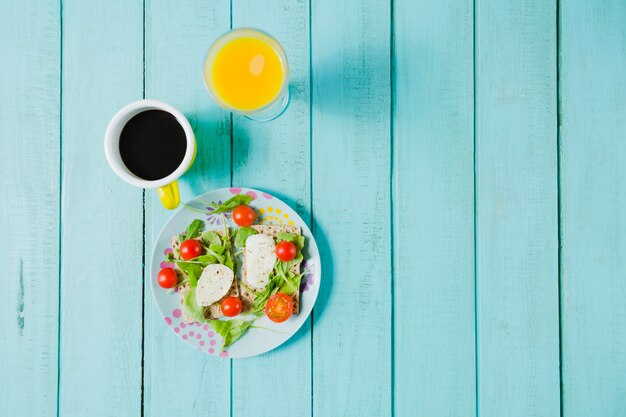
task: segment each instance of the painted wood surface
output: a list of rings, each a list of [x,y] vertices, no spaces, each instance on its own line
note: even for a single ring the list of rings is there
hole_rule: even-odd
[[[232,7],[232,27],[260,27],[275,36],[283,46],[288,58],[291,79],[289,107],[284,114],[274,121],[262,124],[239,116],[233,117],[233,185],[254,187],[268,192],[280,198],[295,209],[310,226],[311,211],[310,149],[309,50],[309,2],[305,0],[282,0],[269,3],[234,0]],[[255,359],[247,360],[232,360],[232,417],[263,416],[305,417],[311,415],[311,323],[309,319],[289,342],[274,351]]]
[[[134,0],[109,2],[57,0],[37,2],[6,1],[0,4],[0,207],[0,247],[6,258],[0,305],[0,414],[15,416],[239,416],[260,415],[319,416],[623,416],[626,412],[626,291],[623,262],[624,172],[626,6],[621,2],[463,0],[459,2],[276,0],[267,2]],[[178,107],[190,120],[199,143],[196,163],[180,181],[182,200],[231,184],[263,188],[289,202],[312,225],[323,259],[323,284],[312,318],[285,346],[258,358],[229,361],[196,352],[172,337],[153,303],[147,269],[154,239],[171,213],[162,209],[154,191],[131,188],[109,170],[102,152],[103,129],[120,106],[144,97],[159,99]],[[201,68],[207,47],[221,32],[243,25],[260,27],[277,37],[285,47],[292,71],[291,106],[278,120],[264,125],[219,110],[205,90]]]
[[[5,260],[0,295],[0,414],[15,416],[23,415],[56,416],[57,398],[59,240],[60,132],[60,12],[56,4],[32,4],[16,2],[0,2],[0,116],[0,235],[0,249]]]
[[[165,101],[182,111],[189,120],[196,136],[198,151],[194,164],[188,173],[178,181],[183,202],[211,189],[229,186],[231,179],[231,131],[229,114],[219,109],[210,98],[203,84],[202,71],[204,57],[211,42],[230,27],[230,6],[228,1],[206,2],[199,1],[175,2],[164,0],[148,0],[146,4],[146,97]],[[226,416],[230,414],[230,362],[194,350],[179,340],[164,324],[153,300],[149,280],[153,279],[147,267],[145,273],[145,381],[144,416]],[[146,234],[145,257],[147,266],[151,258],[154,240],[171,214],[163,208],[154,190],[146,190]]]
[[[512,1],[476,0],[476,126],[476,162],[477,350],[477,415],[484,417],[515,416],[560,416],[559,359],[557,157],[556,122],[556,3],[552,1]]]
[[[142,266],[142,190],[128,186],[113,174],[103,155],[103,136],[108,121],[120,107],[141,97],[143,86],[142,51],[143,37],[142,24],[143,6],[141,0],[107,2],[66,0],[63,4],[62,144],[62,210],[60,322],[60,360],[59,415],[134,416],[141,412]]]
[[[395,55],[394,86],[393,229],[394,233],[394,348],[395,416],[475,416],[474,232],[473,127],[474,123],[473,84],[473,2],[439,1],[418,2],[403,0],[394,2]]]
[[[620,417],[626,413],[626,247],[624,240],[626,233],[626,80],[626,5],[623,1],[583,2],[563,0],[560,5],[560,110],[562,268],[562,309],[563,403],[564,415],[570,417],[595,416]]]
[[[391,223],[390,200],[391,131],[390,80],[390,3],[386,1],[361,2],[356,0],[341,3],[325,0],[312,3],[312,155],[313,229],[320,251],[322,262],[323,279],[314,316],[313,339],[313,416],[348,415],[375,415],[383,417],[391,415],[391,337]]]

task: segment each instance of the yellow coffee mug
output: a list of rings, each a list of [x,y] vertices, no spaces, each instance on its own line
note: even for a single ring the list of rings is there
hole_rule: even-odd
[[[132,185],[143,188],[156,188],[161,202],[166,209],[174,209],[180,204],[180,198],[177,180],[189,169],[194,162],[197,148],[195,137],[189,122],[181,112],[168,104],[155,100],[139,100],[125,106],[114,115],[107,127],[104,140],[104,147],[106,159],[113,170],[120,178]],[[128,122],[137,115],[148,110],[160,110],[171,114],[181,126],[185,134],[186,142],[186,148],[181,163],[169,174],[162,178],[154,180],[145,179],[133,173],[124,163],[120,150],[120,139],[122,131]]]

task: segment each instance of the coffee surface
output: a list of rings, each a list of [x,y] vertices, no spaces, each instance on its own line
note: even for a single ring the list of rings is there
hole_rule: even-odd
[[[182,162],[186,152],[187,142],[184,129],[173,115],[161,110],[146,110],[132,117],[123,128],[120,136],[119,147],[121,158],[128,169],[135,175],[145,180],[158,180],[166,177],[176,170]]]

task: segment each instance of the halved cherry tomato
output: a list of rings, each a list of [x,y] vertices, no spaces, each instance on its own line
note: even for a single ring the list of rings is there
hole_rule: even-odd
[[[296,257],[297,249],[295,245],[291,242],[286,241],[282,241],[277,244],[275,248],[275,252],[278,259],[284,262],[287,262],[292,260]]]
[[[177,275],[174,269],[170,268],[164,268],[158,273],[157,280],[159,285],[164,288],[173,288],[177,284],[178,280]]]
[[[270,320],[274,322],[281,323],[285,321],[292,315],[293,305],[293,301],[291,297],[286,294],[279,292],[270,297],[266,304],[265,308],[265,312],[267,316]]]
[[[255,214],[253,210],[248,206],[244,205],[240,205],[233,210],[233,220],[238,226],[245,227],[252,225],[255,219]]]
[[[200,243],[196,240],[192,239],[188,239],[183,242],[180,246],[180,256],[185,260],[190,260],[201,255],[202,251],[202,247]]]
[[[232,317],[236,316],[240,314],[242,310],[242,302],[238,297],[230,296],[223,299],[221,303],[221,309],[223,314],[228,317]]]

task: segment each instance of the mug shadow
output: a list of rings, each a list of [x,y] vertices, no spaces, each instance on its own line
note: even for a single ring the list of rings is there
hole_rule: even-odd
[[[211,188],[217,188],[221,186],[227,186],[230,182],[231,162],[231,131],[230,116],[227,112],[215,107],[209,107],[200,112],[185,114],[189,121],[196,137],[197,149],[194,163],[181,179],[189,188],[191,192],[191,198],[203,194]]]

